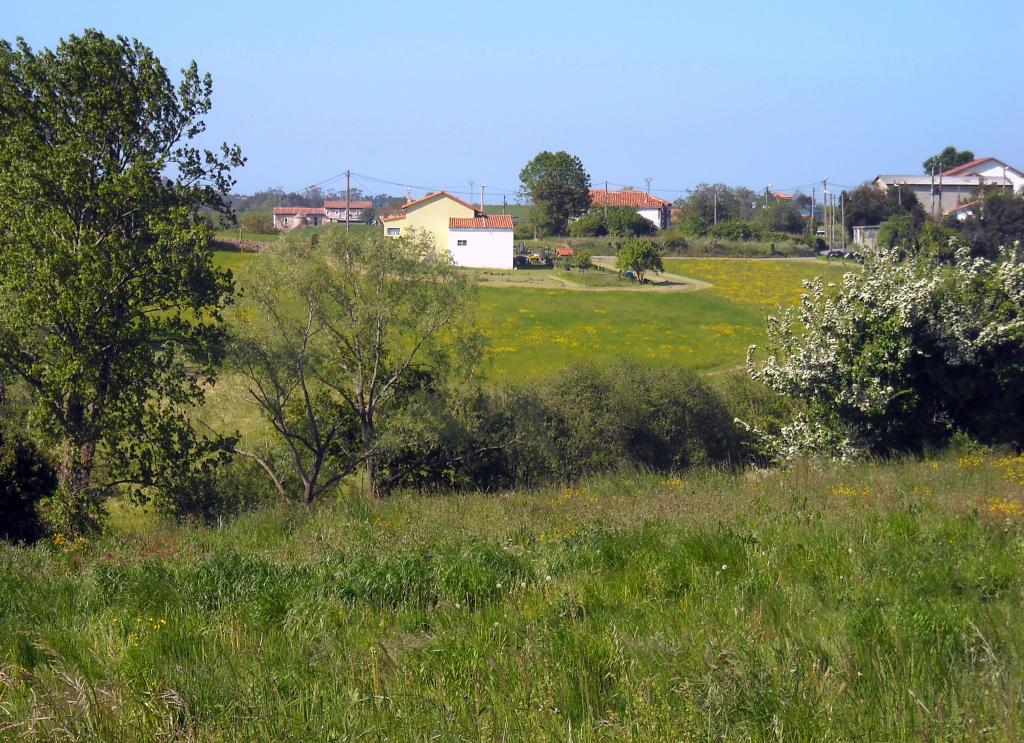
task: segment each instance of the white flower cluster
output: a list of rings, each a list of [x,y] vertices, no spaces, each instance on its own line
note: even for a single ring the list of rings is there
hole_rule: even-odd
[[[939,368],[964,372],[988,362],[1001,351],[1024,349],[1024,264],[1019,243],[1001,250],[998,261],[972,258],[968,249],[954,245],[956,260],[951,264],[940,264],[926,256],[905,257],[899,250],[881,249],[867,257],[862,271],[846,273],[841,285],[825,284],[820,278],[807,282],[799,305],[767,318],[768,344],[760,360],[754,345],[748,350],[747,364],[750,376],[807,405],[804,411],[765,444],[781,459],[812,452],[842,458],[903,447],[908,430],[949,424],[949,411],[929,396],[933,393],[923,382]],[[1008,380],[1004,383],[1022,384],[1024,379]]]

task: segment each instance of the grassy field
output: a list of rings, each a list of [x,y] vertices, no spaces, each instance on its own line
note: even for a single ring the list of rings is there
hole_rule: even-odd
[[[821,274],[834,282],[854,266],[818,261],[778,261],[731,259],[677,259],[664,262],[667,271],[713,283],[713,288],[690,292],[577,292],[572,290],[481,287],[478,319],[490,338],[494,362],[489,374],[496,381],[506,381],[553,373],[570,362],[588,360],[599,362],[623,357],[656,363],[670,363],[707,371],[731,368],[743,363],[748,345],[764,339],[764,314],[778,306],[797,302],[804,279]]]
[[[828,263],[822,260],[666,259],[665,270],[714,284],[711,288],[692,292],[646,291],[596,291],[600,289],[632,288],[608,272],[517,271],[513,272],[482,271],[478,322],[491,340],[492,360],[487,374],[493,382],[507,382],[552,373],[572,362],[588,360],[599,362],[623,357],[656,363],[671,363],[709,372],[742,365],[748,345],[763,339],[764,314],[778,306],[797,302],[804,278],[820,275],[837,282],[845,271],[857,269],[856,264]],[[241,274],[249,261],[260,259],[250,254],[219,252],[217,263]],[[573,288],[558,288],[550,283],[560,281],[578,284]],[[530,284],[545,281],[541,288],[530,288]],[[581,286],[595,291],[578,291]]]
[[[679,477],[627,475],[583,481],[572,488],[461,497],[400,497],[371,503],[352,495],[310,509],[278,507],[244,516],[223,529],[171,528],[71,542],[58,538],[30,549],[0,545],[0,738],[19,740],[492,740],[501,741],[830,740],[1020,740],[1024,732],[1024,506],[1024,460],[964,456],[934,461],[737,473],[693,471]]]

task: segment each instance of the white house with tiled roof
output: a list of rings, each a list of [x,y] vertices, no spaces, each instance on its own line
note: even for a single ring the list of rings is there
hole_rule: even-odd
[[[448,248],[453,260],[457,265],[487,268],[498,268],[511,269],[513,265],[513,243],[514,227],[511,215],[493,215],[476,217],[449,217]]]
[[[590,192],[592,206],[597,207],[618,207],[623,206],[633,208],[642,216],[650,221],[659,229],[668,229],[671,224],[671,206],[669,202],[644,192],[629,189],[617,191],[612,191],[593,188]]]
[[[421,198],[407,202],[400,213],[382,218],[385,235],[393,237],[401,237],[415,232],[430,235],[436,247],[449,250],[456,264],[464,266],[496,268],[512,268],[513,250],[513,225],[511,216],[505,215],[484,216],[483,212],[472,205],[444,191],[430,193]]]
[[[330,224],[342,224],[346,222],[363,223],[367,221],[365,217],[374,203],[370,200],[359,200],[329,199],[324,201],[325,221]]]
[[[992,190],[1003,189],[1019,192],[1024,186],[1024,173],[993,157],[984,157],[935,175],[912,174],[908,175],[889,174],[877,176],[873,183],[882,191],[904,185],[912,192],[927,212],[937,219],[966,203],[974,201]]]
[[[303,227],[318,226],[324,224],[325,212],[324,207],[296,207],[287,206],[283,207],[274,207],[272,211],[273,229],[289,230]]]
[[[988,180],[997,182],[1002,181],[1004,185],[1010,185],[1015,192],[1020,192],[1024,185],[1024,172],[1013,167],[994,157],[983,157],[954,168],[949,169],[943,172],[943,177],[958,176],[981,176]]]

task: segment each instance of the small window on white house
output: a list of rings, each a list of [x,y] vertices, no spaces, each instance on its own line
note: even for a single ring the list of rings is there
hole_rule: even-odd
[[[457,246],[466,246],[467,244],[467,240],[463,239],[459,239],[461,240],[457,240]]]
[[[389,236],[400,236],[400,227],[388,227],[386,230],[386,234]]]

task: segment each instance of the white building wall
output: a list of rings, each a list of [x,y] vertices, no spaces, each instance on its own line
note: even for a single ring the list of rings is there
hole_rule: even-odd
[[[654,224],[655,228],[661,229],[661,214],[659,209],[655,208],[641,208],[637,210],[638,214]]]
[[[448,248],[454,262],[458,265],[468,267],[511,269],[513,258],[513,230],[458,229],[450,228]]]
[[[990,162],[985,164],[975,172],[984,176],[986,180],[997,181],[1002,181],[1005,172],[1005,178],[1013,184],[1013,191],[1019,191],[1024,185],[1024,174],[1012,167],[1008,166],[1004,170],[1003,166],[997,163]]]

